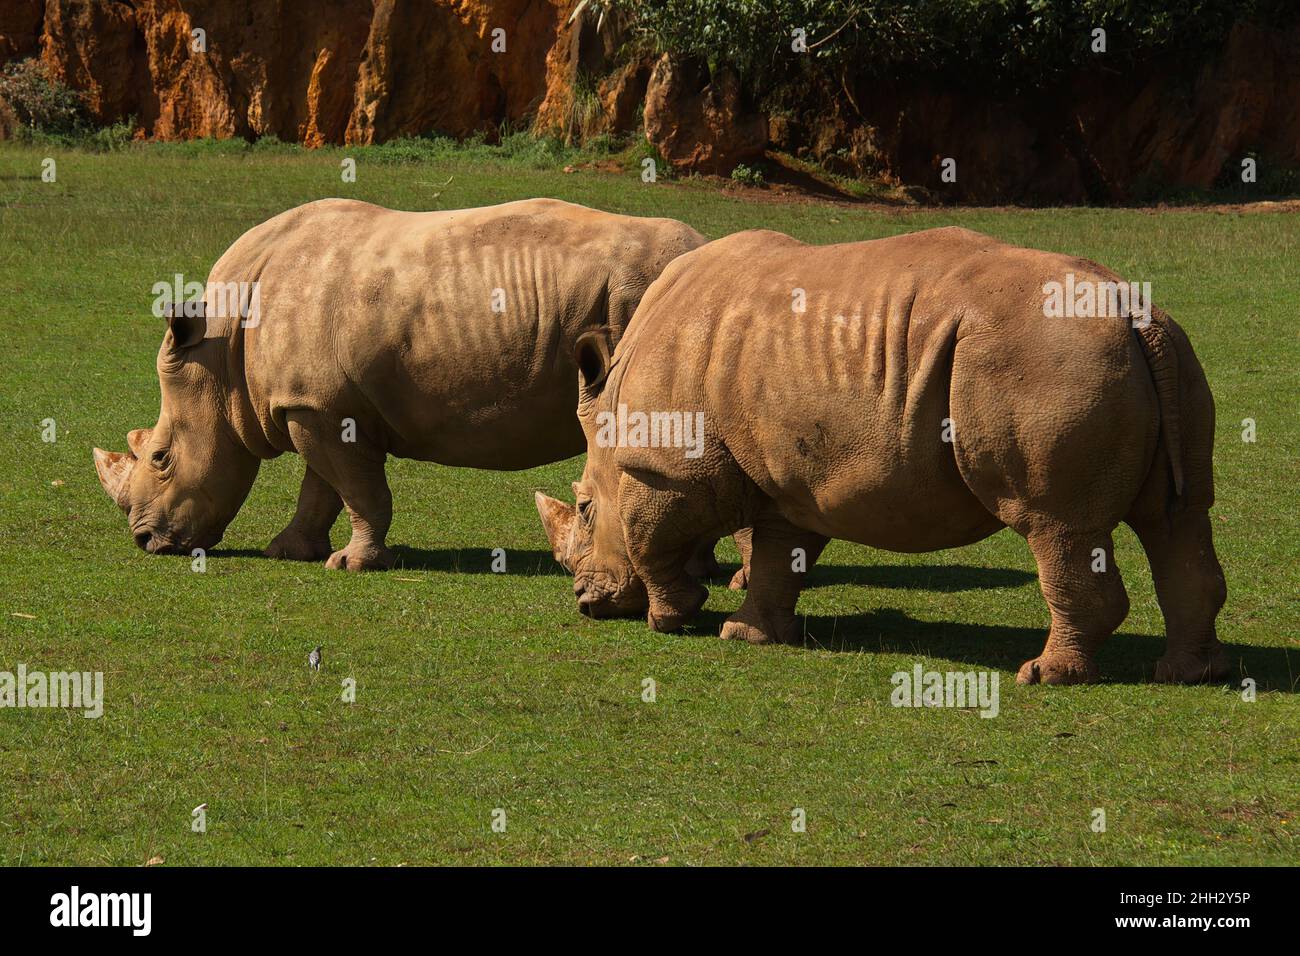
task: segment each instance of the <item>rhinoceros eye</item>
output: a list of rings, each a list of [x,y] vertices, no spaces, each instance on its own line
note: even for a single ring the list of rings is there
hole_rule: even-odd
[[[585,524],[589,524],[594,513],[593,502],[591,499],[577,501],[577,510],[580,520]]]
[[[160,470],[166,467],[168,459],[168,450],[164,448],[153,451],[150,457],[151,463],[153,467]]]

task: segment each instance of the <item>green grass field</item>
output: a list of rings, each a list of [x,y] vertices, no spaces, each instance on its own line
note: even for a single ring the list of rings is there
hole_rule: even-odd
[[[1287,213],[1198,210],[910,210],[754,201],[694,182],[643,184],[634,173],[560,172],[554,165],[470,149],[404,162],[360,151],[356,184],[339,181],[341,152],[194,147],[142,147],[105,155],[56,150],[57,183],[41,182],[42,149],[0,148],[0,455],[0,669],[104,671],[105,716],[95,721],[66,710],[0,709],[0,862],[11,864],[425,864],[431,863],[1288,864],[1300,857],[1300,571],[1298,567],[1300,219]],[[154,360],[163,329],[149,311],[152,284],[178,272],[198,278],[245,229],[299,202],[345,195],[405,209],[455,208],[549,195],[620,212],[681,218],[711,237],[762,225],[817,243],[866,239],[954,222],[1029,246],[1081,254],[1153,284],[1155,299],[1189,330],[1218,401],[1216,539],[1230,588],[1219,635],[1261,692],[1247,703],[1235,685],[1172,688],[1148,683],[1164,629],[1137,539],[1123,527],[1116,540],[1133,612],[1102,653],[1103,684],[1074,688],[1016,687],[1015,668],[1040,650],[1048,620],[1027,546],[1009,531],[964,550],[905,557],[836,542],[826,553],[799,605],[810,638],[808,648],[732,646],[715,635],[741,597],[718,586],[693,630],[665,638],[638,621],[591,621],[578,616],[569,580],[553,562],[533,506],[534,489],[567,498],[580,459],[522,473],[488,473],[390,461],[399,570],[360,577],[259,556],[293,511],[302,464],[292,455],[265,464],[252,495],[201,575],[183,558],[140,553],[92,470],[91,446],[124,450],[127,430],[154,424],[159,406]],[[1001,675],[1001,713],[890,707],[891,675],[919,663],[933,670],[996,669]],[[507,549],[508,574],[489,573],[491,548]],[[313,677],[305,656],[324,643],[326,668]],[[207,832],[191,832],[191,809],[207,803]],[[341,701],[343,679],[356,679],[356,703]],[[1106,810],[1106,832],[1092,832],[1093,809]],[[57,442],[41,441],[46,418],[57,422]],[[1242,441],[1244,418],[1257,422],[1257,441]],[[656,681],[657,700],[642,701],[643,679]],[[796,807],[806,812],[806,833],[791,829]],[[506,832],[491,828],[496,809],[505,810]]]

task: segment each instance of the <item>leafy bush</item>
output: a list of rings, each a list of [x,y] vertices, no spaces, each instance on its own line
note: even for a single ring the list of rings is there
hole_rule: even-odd
[[[620,151],[625,145],[621,138],[610,133],[602,133],[588,139],[583,145],[585,150],[596,156],[610,156]]]
[[[435,134],[427,136],[415,137],[405,136],[367,147],[365,153],[378,163],[395,164],[430,162],[443,158],[452,150],[462,145],[449,137]],[[472,147],[482,144],[481,136],[464,141],[463,147]]]
[[[624,162],[627,168],[640,173],[645,159],[653,160],[657,179],[673,179],[677,173],[674,169],[659,152],[657,148],[643,136],[637,136],[624,158]]]
[[[134,141],[136,128],[133,116],[127,119],[99,129],[86,132],[82,144],[87,149],[94,152],[115,152],[126,148]]]
[[[268,133],[251,142],[250,148],[258,153],[285,154],[294,152],[299,149],[299,144],[280,140],[274,133]]]
[[[248,141],[240,138],[218,139],[211,137],[204,137],[185,140],[159,141],[149,143],[150,150],[171,155],[196,158],[215,156],[231,156],[242,155],[252,150],[252,144]]]
[[[571,96],[563,123],[562,136],[567,144],[583,144],[594,137],[605,116],[604,109],[598,94],[597,82],[590,74],[583,70],[579,70],[572,85]]]
[[[56,136],[73,134],[82,131],[88,125],[83,95],[54,80],[43,62],[35,58],[8,63],[0,77],[0,98],[7,103],[22,126],[27,130]]]
[[[760,187],[765,184],[765,179],[761,170],[738,163],[732,171],[730,178],[736,182],[745,185]]]

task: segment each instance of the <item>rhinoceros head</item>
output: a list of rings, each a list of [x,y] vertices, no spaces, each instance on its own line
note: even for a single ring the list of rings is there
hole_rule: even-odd
[[[611,350],[608,335],[597,332],[581,337],[576,348],[581,381],[578,413],[589,447],[582,479],[572,484],[576,506],[536,493],[536,504],[556,559],[575,576],[574,589],[581,613],[592,617],[641,616],[648,610],[648,595],[629,558],[619,510],[618,493],[621,474],[615,460],[615,449],[595,442],[596,418],[603,385],[611,367]]]
[[[105,491],[127,515],[130,532],[138,546],[151,553],[188,553],[195,548],[209,549],[218,543],[249,492],[260,462],[237,439],[228,418],[227,343],[223,338],[205,339],[206,321],[200,308],[197,315],[174,314],[168,317],[168,328],[157,361],[162,397],[160,417],[154,427],[134,430],[127,435],[127,453],[94,450],[95,467]]]

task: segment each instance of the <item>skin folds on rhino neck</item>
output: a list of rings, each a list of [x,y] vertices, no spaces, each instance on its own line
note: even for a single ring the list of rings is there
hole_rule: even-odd
[[[94,449],[96,469],[106,493],[127,513],[130,531],[138,546],[151,553],[184,552],[217,544],[250,490],[261,460],[243,435],[266,447],[265,437],[247,428],[251,416],[239,397],[243,390],[232,379],[243,376],[237,360],[243,355],[239,322],[223,336],[201,315],[172,317],[156,363],[162,391],[162,409],[155,427],[131,431],[126,454]]]
[[[619,515],[615,505],[618,477],[613,448],[602,447],[594,438],[600,413],[611,411],[617,404],[623,371],[638,337],[635,322],[614,351],[608,340],[589,336],[578,341],[577,356],[580,378],[578,413],[588,444],[588,456],[581,481],[573,483],[575,506],[537,493],[536,505],[556,559],[575,576],[575,590],[581,613],[592,617],[639,616],[648,606],[647,594],[627,555]],[[708,540],[707,549],[711,558],[713,539]],[[598,498],[605,503],[599,510],[595,504]]]

